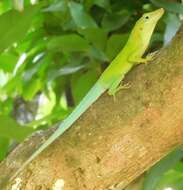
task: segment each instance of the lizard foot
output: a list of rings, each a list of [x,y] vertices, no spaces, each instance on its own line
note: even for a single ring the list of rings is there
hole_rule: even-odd
[[[109,89],[108,94],[113,96],[115,102],[116,99],[116,96],[115,96],[118,91],[122,89],[128,89],[132,86],[131,85],[130,83],[125,83],[127,84],[120,84],[117,88],[111,89]]]

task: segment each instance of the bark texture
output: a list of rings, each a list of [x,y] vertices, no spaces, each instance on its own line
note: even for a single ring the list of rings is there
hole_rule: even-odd
[[[29,165],[23,173],[14,180],[10,179],[13,172],[16,168],[20,166],[27,152],[32,152],[30,144],[36,141],[31,139],[15,150],[0,166],[0,189],[5,190],[10,189],[19,185],[24,190],[46,190],[50,189],[57,190],[107,190],[122,189],[163,157],[178,145],[183,144],[183,43],[183,26],[173,41],[159,52],[151,63],[137,66],[129,73],[124,82],[129,82],[131,87],[118,93],[115,100],[106,94],[102,95],[97,101],[70,129]]]

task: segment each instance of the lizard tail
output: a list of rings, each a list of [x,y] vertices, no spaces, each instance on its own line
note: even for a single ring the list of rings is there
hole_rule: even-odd
[[[45,149],[54,141],[68,129],[93,103],[104,93],[106,89],[98,82],[91,88],[91,89],[78,105],[76,107],[70,115],[64,120],[63,121],[54,133],[33,153],[23,164],[20,168],[20,169],[16,171],[12,178],[15,178],[30,162],[36,157]]]

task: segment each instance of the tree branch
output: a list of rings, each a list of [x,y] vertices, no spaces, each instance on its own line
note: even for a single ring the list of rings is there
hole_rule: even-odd
[[[183,26],[172,42],[166,47],[160,50],[153,61],[146,65],[139,65],[129,73],[124,82],[128,82],[132,85],[129,89],[120,91],[117,95],[115,100],[105,93],[70,129],[29,165],[20,177],[22,181],[21,185],[22,189],[30,190],[33,189],[51,189],[56,183],[64,186],[63,190],[98,190],[123,188],[167,154],[175,147],[183,143],[183,45]],[[21,163],[33,149],[25,144],[34,144],[35,139],[26,142],[10,154],[8,158],[0,166],[0,185],[1,189],[9,189],[15,182],[10,178],[14,170],[21,165]],[[29,147],[27,151],[26,147]]]

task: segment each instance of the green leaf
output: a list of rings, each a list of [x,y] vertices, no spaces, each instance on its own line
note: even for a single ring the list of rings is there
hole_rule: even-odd
[[[161,177],[162,177],[164,173],[170,169],[175,166],[175,165],[183,156],[183,151],[180,149],[176,149],[160,161],[154,166],[150,169],[145,177],[144,182],[142,189],[143,190],[154,190],[159,182]]]
[[[8,81],[8,79],[9,79],[7,74],[2,70],[0,68],[0,90],[2,86],[2,89],[4,85],[5,86]],[[1,92],[0,93],[0,97],[2,95]],[[2,96],[2,97],[3,97],[4,96]]]
[[[180,3],[172,2],[165,0],[150,0],[153,4],[159,7],[166,9],[168,11],[176,13],[183,14],[183,5]]]
[[[3,71],[12,73],[14,69],[16,64],[17,64],[18,58],[18,57],[12,54],[8,53],[3,53],[1,54],[0,55],[0,69],[4,70]]]
[[[117,54],[118,54],[125,44],[127,42],[129,34],[114,34],[108,39],[106,49],[106,54],[111,61]]]
[[[178,162],[174,168],[175,171],[183,173],[183,162],[179,162],[179,164]]]
[[[12,8],[12,2],[9,0],[3,0],[5,1],[0,1],[0,14],[2,14],[2,13],[7,11]]]
[[[34,129],[27,127],[20,126],[15,120],[8,116],[2,115],[0,115],[0,136],[3,137],[10,139],[14,139],[19,142],[23,140],[34,131]]]
[[[20,76],[16,76],[14,77],[8,81],[5,85],[4,87],[3,85],[3,91],[11,97],[11,95],[17,93],[17,92],[21,92],[22,90],[22,80],[21,82],[22,78]]]
[[[50,63],[49,60],[50,62],[49,56],[45,56],[43,51],[42,53],[40,53],[35,56],[34,56],[33,60],[34,64],[28,65],[28,66],[25,71],[23,77],[24,75],[24,80],[29,81],[34,77],[39,77],[41,78],[45,76],[45,73],[47,68]]]
[[[110,9],[110,1],[108,0],[93,0],[93,3],[109,11]]]
[[[13,100],[11,98],[7,98],[9,99],[3,100],[3,102],[0,102],[0,115],[5,114],[3,115],[8,115],[12,113],[13,109]]]
[[[105,53],[99,49],[95,48],[96,47],[91,47],[88,53],[89,57],[91,57],[100,61],[104,62],[108,62],[109,60]]]
[[[154,190],[165,190],[169,188],[169,189],[174,190],[182,190],[183,188],[183,174],[182,172],[178,172],[174,170],[171,170],[168,172],[163,176],[158,184],[156,189]]]
[[[10,140],[9,139],[4,137],[0,137],[0,161],[1,161],[5,158],[8,151],[9,145]]]
[[[43,9],[44,12],[60,12],[58,11],[65,12],[67,8],[67,6],[66,1],[61,1],[59,2],[60,1],[53,3],[49,6],[48,7]]]
[[[0,51],[2,51],[7,48],[14,43],[18,41],[23,39],[31,25],[33,18],[37,12],[38,10],[38,6],[30,6],[26,8],[25,8],[23,12],[19,12],[15,10],[11,10],[5,13],[0,16]]]
[[[80,29],[79,32],[87,39],[89,43],[91,43],[97,48],[101,50],[104,50],[105,44],[106,46],[107,36],[107,32],[105,30],[98,28],[87,28],[85,29]]]
[[[78,65],[68,64],[64,67],[59,69],[54,69],[50,71],[48,75],[48,79],[49,81],[52,80],[56,79],[58,77],[71,74],[75,73],[81,70],[85,67],[86,67],[86,66],[82,64]]]
[[[122,11],[115,13],[106,13],[103,18],[102,23],[102,28],[103,28],[108,31],[110,32],[111,31],[116,30],[120,28],[127,23],[130,17],[130,15],[128,11],[126,10],[122,10]]]
[[[38,79],[33,79],[27,82],[25,82],[22,94],[23,98],[28,101],[32,100],[33,98],[40,89],[41,91],[42,86],[42,82],[43,83],[40,78],[36,78]]]
[[[83,38],[76,34],[67,34],[65,35],[54,37],[48,41],[48,42],[47,46],[49,50],[53,50],[67,52],[74,52],[87,51],[89,49],[89,45],[87,41]]]
[[[84,7],[88,10],[89,10],[95,5],[104,9],[109,12],[111,11],[111,5],[110,0],[86,0],[82,3],[84,3]]]
[[[82,28],[84,29],[89,27],[90,28],[94,27],[95,29],[97,26],[97,24],[96,23],[90,15],[86,13],[82,4],[76,3],[71,1],[70,3],[69,1],[69,7],[72,18],[77,26],[77,27]]]
[[[71,81],[72,87],[72,91],[75,103],[78,104],[86,94],[93,85],[94,85],[98,78],[99,77],[97,72],[95,71],[97,70],[91,70],[83,74],[79,73],[79,74],[73,76]]]

